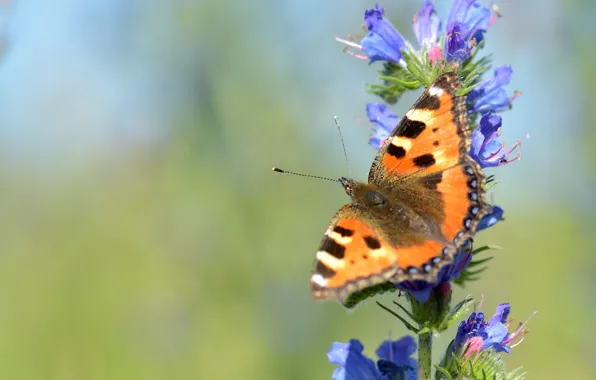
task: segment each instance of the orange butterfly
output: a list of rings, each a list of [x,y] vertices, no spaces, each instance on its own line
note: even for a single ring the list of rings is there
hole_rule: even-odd
[[[341,177],[340,182],[353,202],[344,206],[336,213],[324,235],[317,253],[310,282],[312,293],[317,299],[336,299],[343,303],[353,293],[372,286],[389,281],[396,283],[409,280],[435,281],[440,269],[453,261],[454,254],[474,233],[479,220],[492,210],[484,201],[484,176],[478,164],[469,156],[470,136],[466,115],[465,98],[454,95],[461,87],[455,73],[446,73],[437,78],[425,91],[401,120],[380,148],[370,170],[368,184]]]

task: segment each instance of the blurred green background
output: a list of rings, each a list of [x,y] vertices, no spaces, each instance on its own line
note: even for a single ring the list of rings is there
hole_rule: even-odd
[[[317,303],[310,297],[308,281],[315,250],[332,214],[348,200],[338,184],[272,174],[271,166],[334,177],[348,174],[332,117],[339,116],[354,176],[364,180],[375,153],[368,145],[364,105],[377,99],[363,91],[365,83],[377,80],[374,68],[343,53],[334,38],[359,31],[363,12],[373,1],[201,1],[67,0],[48,2],[25,1],[3,2],[0,16],[3,47],[0,80],[0,379],[329,379],[333,370],[324,355],[332,342],[360,338],[371,356],[381,340],[405,334],[398,321],[369,301],[350,313],[335,303]],[[594,102],[596,54],[595,3],[587,0],[517,2],[509,0],[499,4],[504,17],[488,30],[486,53],[493,53],[495,65],[512,64],[515,73],[509,89],[524,92],[504,118],[503,141],[511,144],[529,132],[533,137],[523,143],[523,160],[491,171],[502,181],[492,192],[493,201],[505,209],[507,220],[478,236],[477,241],[502,246],[482,280],[456,294],[484,298],[483,310],[491,315],[497,303],[509,301],[517,322],[536,310],[527,339],[506,358],[510,369],[523,364],[532,379],[594,379],[596,346],[591,323],[596,316],[595,271],[596,108]],[[420,1],[383,1],[388,17],[412,41],[411,19]],[[454,335],[452,331],[438,337],[436,357]],[[410,95],[393,108],[402,115],[417,94]],[[437,1],[441,15],[446,16],[449,2]]]

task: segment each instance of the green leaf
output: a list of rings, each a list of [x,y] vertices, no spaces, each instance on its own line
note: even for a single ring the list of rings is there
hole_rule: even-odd
[[[391,82],[396,83],[408,89],[413,90],[417,89],[417,88],[421,87],[422,84],[418,81],[409,81],[390,76],[383,75],[378,78],[389,82]]]
[[[449,380],[453,380],[453,378],[449,372],[444,368],[441,367],[437,365],[435,365],[435,369],[442,375],[443,375],[445,379]],[[438,380],[440,377],[436,375],[435,376]]]
[[[471,262],[472,263],[468,264],[467,268],[472,268],[479,265],[484,264],[484,263],[489,261],[493,259],[495,257],[491,256],[486,258]]]
[[[388,312],[400,320],[404,325],[407,329],[417,334],[420,332],[420,329],[415,327],[407,321],[402,317],[390,309],[380,303],[381,302],[376,301],[377,305],[381,306],[380,307]]]
[[[467,272],[469,276],[474,276],[483,272],[487,270],[488,268],[489,267],[484,267],[479,269],[478,269],[474,271],[469,271]]]
[[[395,292],[397,289],[393,283],[389,282],[378,284],[368,288],[363,289],[359,291],[352,293],[345,302],[343,306],[349,309],[353,308],[358,304],[363,301],[374,296],[388,292]]]
[[[416,320],[415,316],[411,313],[403,306],[397,302],[395,301],[392,302],[404,311],[412,320]]]
[[[500,183],[502,181],[495,181],[485,186],[485,190],[488,190]]]
[[[482,252],[489,250],[500,250],[501,248],[500,246],[494,245],[484,245],[484,246],[477,248],[476,249],[472,251],[472,255],[474,256]]]
[[[469,304],[473,301],[472,297],[468,296],[453,307],[441,322],[440,327],[436,330],[443,331],[447,329],[455,322],[461,318],[463,314],[468,312],[469,308]]]

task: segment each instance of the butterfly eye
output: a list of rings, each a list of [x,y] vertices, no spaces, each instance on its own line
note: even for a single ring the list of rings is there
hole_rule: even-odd
[[[371,206],[381,206],[385,204],[386,202],[385,198],[379,193],[375,191],[368,191],[367,193],[366,191],[364,198],[366,203]]]

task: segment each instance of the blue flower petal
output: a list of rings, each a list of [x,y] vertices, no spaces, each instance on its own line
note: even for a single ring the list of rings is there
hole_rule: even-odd
[[[491,318],[489,322],[489,324],[503,323],[504,324],[506,323],[510,312],[510,304],[508,303],[502,303],[497,306],[496,312]]]
[[[384,104],[376,103],[368,103],[366,107],[367,116],[370,121],[376,123],[377,127],[382,129],[389,133],[396,127],[400,119],[400,118],[388,109]]]
[[[377,367],[381,373],[380,380],[417,380],[417,364],[416,360],[412,359],[408,359],[408,363],[403,366],[399,366],[392,362],[382,359],[377,361]]]
[[[498,162],[501,157],[498,154],[499,151],[502,150],[502,144],[496,140],[492,140],[486,144],[480,153],[480,157],[484,160],[491,160],[495,162],[493,162],[484,166],[494,166],[498,165]],[[496,160],[492,158],[497,158]]]
[[[448,36],[446,40],[446,52],[445,56],[447,61],[450,62],[454,60],[463,61],[469,57],[470,53],[468,49],[467,43],[463,37],[462,28],[461,24],[457,23],[448,31]]]
[[[362,354],[363,346],[360,341],[353,339],[347,343],[337,342],[333,343],[327,354],[328,360],[333,364],[340,365],[340,368],[336,369],[333,374],[333,380],[366,380],[378,378],[380,374],[372,360]],[[345,369],[339,372],[338,369]]]
[[[494,136],[502,125],[502,120],[501,116],[490,114],[485,114],[481,119],[477,130],[487,139]]]
[[[401,367],[402,367],[408,364],[409,357],[416,352],[417,345],[413,337],[407,335],[395,341],[387,340],[383,341],[376,351],[376,355],[381,359],[391,361]]]
[[[468,40],[475,40],[477,44],[481,42],[484,38],[484,34],[488,28],[489,23],[490,19],[490,11],[488,8],[481,5],[475,2],[468,10],[466,17],[464,21],[469,33]]]
[[[447,25],[451,25],[457,21],[463,21],[466,15],[469,8],[476,0],[454,0],[450,9],[450,12],[447,19]]]
[[[437,43],[439,38],[439,33],[441,29],[441,20],[435,11],[433,2],[430,0],[425,0],[421,10],[415,15],[413,27],[417,39],[420,45],[429,47]]]
[[[453,351],[457,351],[461,347],[465,345],[471,338],[478,337],[482,340],[482,350],[492,349],[498,352],[504,352],[511,353],[510,343],[519,335],[519,329],[510,335],[506,323],[510,310],[510,306],[507,302],[497,306],[496,312],[488,322],[484,322],[484,314],[480,313],[472,313],[467,321],[461,322],[455,337],[453,344]]]
[[[445,48],[445,54],[448,62],[455,60],[461,62],[469,57],[471,48],[483,40],[490,21],[490,10],[473,0],[454,0],[447,21]]]
[[[418,301],[422,303],[426,302],[430,298],[431,292],[434,287],[438,285],[437,283],[429,283],[425,281],[417,280],[413,281],[408,281],[400,282],[395,284],[397,288],[408,293]]]
[[[502,119],[499,115],[485,114],[481,119],[479,125],[472,134],[472,139],[470,151],[470,155],[475,161],[479,163],[482,168],[498,166],[507,152],[502,151],[502,144],[495,140],[499,135],[499,129],[502,123]]]
[[[335,369],[332,375],[332,380],[346,380],[350,378],[347,376],[345,368],[341,367]]]
[[[400,118],[388,109],[385,105],[377,103],[369,103],[366,107],[367,116],[369,120],[375,124],[375,132],[369,142],[373,148],[378,149],[393,130],[399,122]]]
[[[506,110],[510,105],[510,100],[504,88],[510,82],[512,74],[512,69],[508,64],[495,69],[493,77],[485,81],[468,93],[467,100],[468,106],[470,112],[478,112],[482,113],[495,112],[500,112]]]
[[[477,227],[477,232],[485,229],[490,227],[494,225],[499,221],[503,219],[503,213],[504,213],[503,209],[498,206],[492,206],[492,212],[481,219]]]
[[[487,337],[483,341],[483,349],[493,348],[497,352],[506,352],[510,353],[510,349],[507,345],[503,343],[509,335],[507,328],[504,324],[498,323],[494,325],[488,325],[485,330],[487,333]]]
[[[365,22],[369,31],[368,35],[362,39],[361,44],[363,50],[369,58],[369,64],[378,61],[389,61],[398,63],[404,60],[400,50],[405,49],[406,45],[403,38],[391,24],[383,18],[384,14],[383,8],[377,3],[375,9],[367,9],[365,12]]]
[[[338,342],[334,342],[328,351],[327,356],[330,363],[339,365],[343,366],[346,362],[350,349],[350,343]],[[352,347],[353,350],[358,350],[358,346],[360,346],[360,351],[364,350],[362,345],[358,340],[354,340]]]
[[[370,32],[361,42],[362,49],[369,58],[369,64],[378,61],[388,61],[397,63],[404,59],[400,52],[395,46],[390,44],[380,36],[377,34]]]

